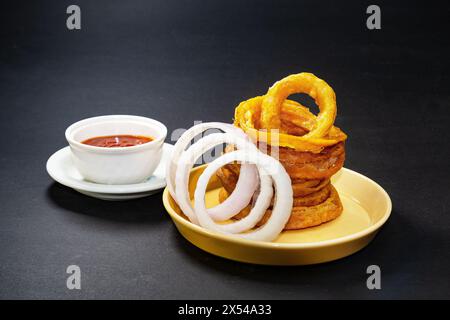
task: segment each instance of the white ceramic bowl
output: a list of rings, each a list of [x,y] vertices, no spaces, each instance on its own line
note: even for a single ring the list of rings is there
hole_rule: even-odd
[[[68,127],[65,133],[66,138],[70,146],[75,167],[86,180],[103,184],[130,184],[143,182],[153,174],[161,159],[162,149],[167,133],[167,128],[161,122],[145,117],[125,115],[109,115],[85,119],[75,123]],[[135,146],[108,148],[88,145],[81,143],[87,139],[100,136],[109,136],[111,135],[132,135],[149,136],[155,139],[150,142]]]

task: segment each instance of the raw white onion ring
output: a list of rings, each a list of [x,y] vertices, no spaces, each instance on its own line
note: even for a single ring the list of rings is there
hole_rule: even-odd
[[[246,152],[240,150],[228,153],[216,159],[208,165],[199,178],[194,195],[195,213],[200,225],[205,228],[226,234],[231,232],[224,225],[218,224],[213,221],[207,212],[205,202],[205,196],[207,185],[212,175],[222,166],[234,161],[248,162],[253,164],[267,172],[270,172],[274,183],[276,195],[271,216],[265,224],[256,230],[245,233],[239,233],[234,235],[247,239],[265,241],[272,241],[276,239],[283,229],[291,214],[293,202],[293,193],[290,178],[283,166],[278,161],[271,157],[260,152]],[[260,212],[255,212],[250,213],[255,215]],[[259,171],[261,176],[261,169]]]
[[[213,208],[208,211],[214,220],[219,221],[223,221],[231,218],[229,213],[238,212],[245,208],[252,199],[252,195],[255,191],[258,185],[257,172],[255,165],[244,164],[241,168],[240,173],[235,190],[224,202]],[[256,149],[257,149],[242,130],[230,124],[214,122],[203,123],[190,128],[179,138],[173,149],[171,160],[167,165],[166,174],[166,180],[168,189],[173,199],[178,203],[176,192],[176,185],[175,181],[177,169],[177,165],[183,152],[193,138],[199,134],[209,129],[219,129],[227,133],[236,135],[248,141]]]
[[[188,188],[189,174],[193,167],[195,162],[202,154],[216,145],[225,143],[234,145],[241,150],[246,150],[254,153],[259,152],[253,144],[246,139],[240,138],[237,134],[219,133],[213,133],[201,139],[195,143],[182,154],[178,164],[175,179],[175,194],[177,202],[184,214],[188,217],[191,222],[198,224],[198,220],[189,199]],[[228,202],[225,206],[221,206],[221,210],[217,210],[218,205],[215,210],[208,211],[212,219],[219,221],[227,220],[235,215],[249,204],[256,189],[257,185],[256,174],[255,175],[255,186],[251,185],[249,181],[242,179],[243,183],[236,187],[233,193],[236,194],[235,198]],[[248,168],[252,168],[251,164]]]
[[[208,209],[208,213],[214,221],[224,221],[229,219],[245,208],[253,199],[253,195],[257,189],[259,181],[258,182],[257,168],[253,165],[245,164],[240,167],[245,169],[241,170],[235,188],[226,200],[219,204],[213,207]]]
[[[225,132],[229,132],[235,129],[233,125],[224,123],[216,122],[210,122],[208,123],[202,123],[194,126],[185,131],[176,142],[172,151],[171,159],[166,168],[166,179],[167,187],[172,197],[176,201],[175,183],[175,179],[177,168],[177,163],[182,154],[193,138],[198,135],[209,129],[219,129]]]

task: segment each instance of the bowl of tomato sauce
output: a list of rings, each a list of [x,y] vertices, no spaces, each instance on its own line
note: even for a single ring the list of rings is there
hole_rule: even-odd
[[[131,184],[143,182],[151,176],[161,160],[163,145],[168,132],[165,125],[158,121],[150,118],[130,115],[108,115],[89,118],[76,122],[67,128],[65,135],[71,149],[74,164],[82,176],[88,181],[104,184]]]

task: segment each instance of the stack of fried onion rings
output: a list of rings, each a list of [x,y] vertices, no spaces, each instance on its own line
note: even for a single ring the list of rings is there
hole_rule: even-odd
[[[338,193],[330,183],[330,177],[343,167],[345,156],[345,141],[347,137],[341,130],[333,125],[337,111],[335,94],[332,88],[323,80],[310,73],[302,73],[289,76],[275,83],[264,96],[260,96],[241,102],[235,110],[235,118],[234,125],[244,131],[257,145],[260,149],[278,159],[282,164],[291,178],[294,200],[290,219],[284,229],[299,229],[314,226],[334,219],[340,215],[343,209]],[[236,164],[229,164],[220,169],[217,174],[224,187],[219,196],[219,201],[225,201],[234,189],[241,170],[240,166]],[[316,117],[307,107],[286,98],[295,93],[306,93],[314,99],[320,110]],[[252,205],[249,205],[234,217],[239,220],[247,215]],[[263,224],[271,213],[270,207],[259,224]],[[233,150],[228,148],[228,152]]]

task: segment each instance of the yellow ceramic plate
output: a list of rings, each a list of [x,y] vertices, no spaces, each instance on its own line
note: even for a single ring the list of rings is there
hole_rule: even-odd
[[[292,231],[284,231],[275,242],[267,242],[253,241],[214,232],[193,224],[184,216],[166,188],[163,194],[164,205],[180,233],[189,241],[196,246],[212,254],[237,261],[259,264],[274,265],[301,265],[321,263],[338,259],[354,253],[366,246],[374,237],[379,229],[388,220],[391,210],[391,201],[384,189],[372,180],[354,171],[344,168],[331,179],[340,195],[344,210],[340,217],[332,221],[316,227]],[[218,194],[221,184],[217,177],[213,177],[210,182],[206,196],[206,207],[211,207],[218,204]],[[192,196],[197,181],[205,166],[194,168],[190,176],[189,188]]]

